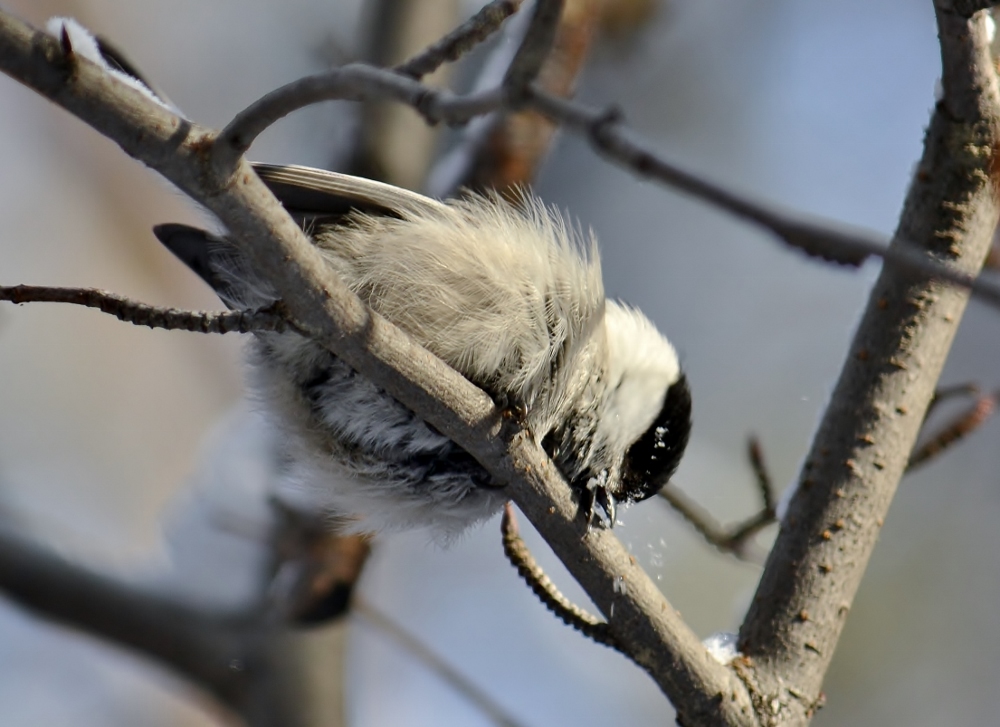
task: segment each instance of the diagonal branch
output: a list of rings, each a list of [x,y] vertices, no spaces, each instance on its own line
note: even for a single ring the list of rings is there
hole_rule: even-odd
[[[970,289],[983,300],[995,306],[1000,306],[1000,286],[964,271],[946,267],[920,253],[919,249],[897,238],[897,244],[887,247],[884,239],[878,234],[813,220],[767,203],[754,200],[678,167],[656,154],[648,143],[636,137],[625,125],[619,111],[591,109],[574,102],[552,95],[533,87],[530,92],[527,104],[568,128],[585,135],[596,149],[617,163],[641,176],[655,179],[715,206],[747,222],[760,226],[780,239],[783,243],[808,255],[843,265],[858,266],[871,257],[878,257],[910,271],[930,275],[960,287]]]
[[[268,272],[290,315],[314,335],[315,339],[472,454],[507,490],[608,619],[611,631],[630,656],[647,670],[689,724],[752,724],[750,705],[744,686],[731,671],[716,663],[618,539],[607,529],[586,530],[570,489],[533,437],[510,419],[502,419],[488,396],[364,305],[329,271],[321,256],[244,160],[239,162],[235,174],[220,174],[211,153],[216,137],[212,132],[177,116],[85,60],[68,58],[56,40],[0,12],[0,69],[60,105],[121,145],[126,152],[147,164],[213,211],[242,245],[254,268]]]
[[[753,602],[740,633],[741,672],[753,690],[755,703],[777,705],[776,718],[787,724],[804,724],[819,699],[821,685],[898,482],[904,471],[969,294],[896,266],[885,266],[874,288],[832,398],[814,441]],[[937,105],[926,134],[924,153],[910,187],[891,251],[906,243],[964,275],[975,275],[986,257],[999,216],[992,164],[1000,136],[1000,94],[988,46],[985,18],[982,13],[969,20],[945,10],[939,0],[937,14],[942,48],[944,97]]]

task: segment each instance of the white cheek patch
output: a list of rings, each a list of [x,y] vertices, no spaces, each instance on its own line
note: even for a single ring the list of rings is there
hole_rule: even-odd
[[[609,301],[606,313],[606,327],[608,358],[608,389],[601,417],[601,434],[612,450],[622,452],[645,432],[662,409],[668,388],[680,378],[681,372],[675,349],[641,312]]]

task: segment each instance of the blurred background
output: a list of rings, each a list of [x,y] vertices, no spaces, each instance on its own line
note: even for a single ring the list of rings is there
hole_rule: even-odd
[[[139,329],[78,307],[34,304],[0,307],[0,514],[43,542],[81,562],[212,603],[235,605],[251,591],[259,555],[258,510],[247,429],[238,339]],[[640,30],[595,45],[577,95],[596,104],[614,102],[667,157],[735,188],[805,211],[891,234],[934,100],[939,58],[931,0],[752,0],[661,0]],[[744,452],[747,434],[757,433],[779,486],[793,479],[836,375],[877,266],[848,271],[807,260],[707,207],[615,168],[594,155],[579,138],[559,136],[534,188],[598,233],[608,294],[641,307],[676,344],[694,391],[696,429],[676,481],[723,522],[737,521],[758,507]],[[902,483],[826,682],[827,703],[815,724],[980,725],[1000,722],[995,690],[1000,663],[1000,467],[997,422]],[[422,532],[380,537],[356,592],[360,599],[393,619],[498,703],[519,725],[658,725],[670,722],[669,709],[651,679],[616,653],[586,641],[551,617],[522,584],[501,553],[498,521],[491,521],[443,549]],[[157,245],[149,227],[164,221],[206,222],[206,214],[89,128],[6,77],[0,77],[0,282],[101,287],[153,304],[218,310],[212,293]],[[7,0],[4,7],[39,27],[50,16],[69,15],[116,43],[191,119],[218,128],[256,97],[299,76],[364,55],[364,3],[336,0]],[[217,725],[225,719],[203,694],[150,661],[36,617],[0,598],[0,725]],[[760,569],[713,551],[666,505],[653,499],[624,513],[620,535],[699,635],[737,630]],[[490,718],[370,619],[347,618],[344,668],[348,725],[489,725]],[[357,121],[348,105],[329,104],[290,116],[265,134],[250,153],[255,160],[325,166],[344,156]],[[1000,313],[972,302],[941,382],[1000,387]],[[571,599],[588,603],[537,536],[525,534],[539,560]],[[317,688],[337,692],[340,674],[319,670]],[[229,453],[229,475],[214,479],[220,450]],[[480,4],[463,2],[463,16]]]

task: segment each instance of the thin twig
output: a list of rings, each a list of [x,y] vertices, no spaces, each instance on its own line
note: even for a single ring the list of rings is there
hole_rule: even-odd
[[[936,389],[930,403],[929,403],[925,419],[941,404],[952,398],[979,395],[980,391],[979,384],[971,383],[958,384],[946,387],[940,387]]]
[[[398,624],[362,598],[355,598],[352,612],[360,615],[372,625],[412,654],[424,665],[475,706],[490,720],[501,727],[522,727],[522,723],[518,721],[488,694],[473,683],[457,669],[451,666],[427,646]]]
[[[907,465],[907,473],[935,458],[978,429],[995,415],[1000,398],[1000,391],[978,396],[972,407],[958,415],[947,423],[938,431],[929,437],[926,442],[917,446],[911,455]]]
[[[604,110],[589,108],[578,103],[549,94],[532,85],[526,103],[566,127],[584,134],[595,148],[617,163],[641,176],[658,180],[767,230],[788,245],[814,257],[842,265],[859,266],[870,257],[877,257],[905,269],[930,276],[971,291],[981,299],[996,307],[1000,307],[1000,287],[990,281],[943,265],[916,249],[901,245],[888,246],[886,238],[875,233],[856,230],[848,231],[829,222],[817,222],[739,194],[674,165],[655,153],[647,142],[639,139],[624,125],[622,114],[616,109]]]
[[[608,624],[574,604],[562,594],[533,557],[520,535],[516,517],[511,503],[506,503],[501,522],[502,542],[505,555],[532,591],[546,607],[565,623],[596,642],[620,650],[620,648],[608,628]]]
[[[690,524],[707,542],[723,552],[731,554],[741,560],[752,561],[746,549],[747,544],[751,537],[776,521],[775,501],[771,477],[764,462],[762,449],[756,437],[751,437],[748,442],[748,458],[754,473],[762,504],[759,511],[745,520],[729,528],[724,528],[703,508],[682,492],[674,483],[670,482],[656,494],[663,499]]]
[[[489,90],[479,94],[457,96],[448,91],[433,89],[409,77],[361,63],[355,63],[302,78],[272,91],[242,111],[222,130],[212,146],[212,167],[220,176],[232,171],[236,162],[250,147],[257,136],[280,119],[294,111],[316,103],[333,100],[352,100],[391,99],[410,105],[433,124],[444,121],[450,124],[460,124],[499,107],[503,101],[500,89]]]
[[[755,475],[764,508],[773,512],[776,500],[773,486],[773,482],[768,469],[765,464],[762,446],[756,436],[751,436],[748,441],[748,458]]]
[[[170,307],[158,307],[135,301],[120,295],[99,289],[24,285],[11,286],[0,286],[0,300],[21,304],[31,302],[50,302],[71,304],[94,308],[130,324],[163,329],[215,334],[275,331],[280,332],[293,327],[280,311],[280,306],[276,303],[265,308],[214,312],[182,310]]]
[[[671,482],[656,493],[662,498],[692,526],[708,543],[724,553],[731,554],[740,560],[753,561],[745,549],[750,538],[776,521],[774,511],[763,509],[747,519],[727,529],[718,524],[710,514],[681,491]]]
[[[506,19],[518,11],[525,0],[492,0],[471,18],[453,31],[417,55],[395,66],[392,70],[401,75],[419,79],[433,72],[444,63],[456,61],[496,32]]]

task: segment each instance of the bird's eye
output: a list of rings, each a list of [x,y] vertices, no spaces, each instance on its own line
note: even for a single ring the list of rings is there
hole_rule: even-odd
[[[661,410],[645,433],[630,447],[625,456],[621,473],[621,481],[618,492],[614,493],[619,500],[638,501],[650,497],[663,487],[677,468],[688,441],[691,427],[691,396],[686,377],[682,374],[678,380],[668,388]]]

